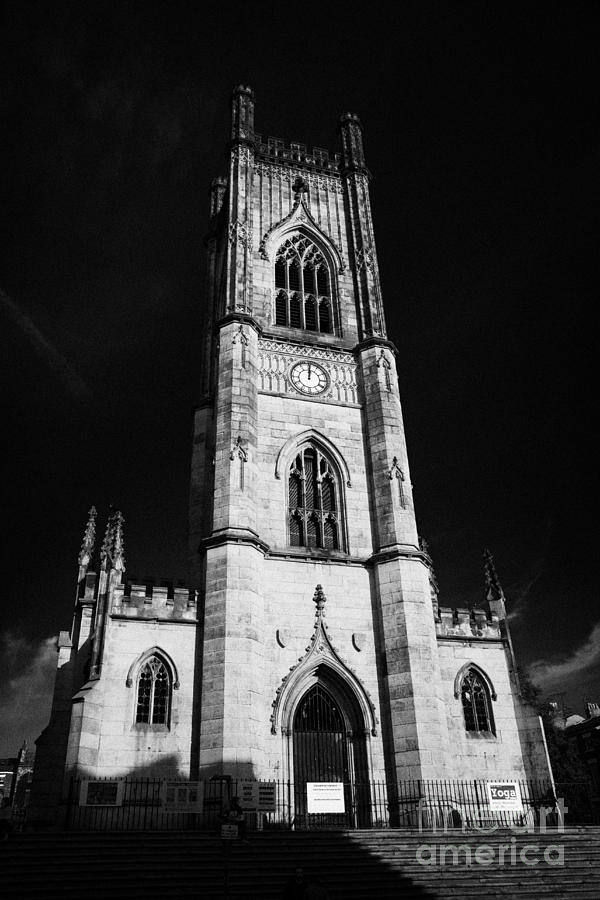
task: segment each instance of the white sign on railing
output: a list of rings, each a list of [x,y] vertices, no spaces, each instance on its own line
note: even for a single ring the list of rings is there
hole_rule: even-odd
[[[486,782],[490,811],[511,811],[522,812],[523,808],[521,796],[518,782],[509,781],[504,782]]]
[[[326,782],[312,783],[307,783],[307,810],[309,814],[322,813],[345,813],[344,788],[344,784],[335,782],[331,783]]]
[[[88,780],[86,779],[81,781],[79,797],[79,806],[109,806],[114,807],[122,805],[125,785],[124,781],[118,780],[113,781],[103,780]]]

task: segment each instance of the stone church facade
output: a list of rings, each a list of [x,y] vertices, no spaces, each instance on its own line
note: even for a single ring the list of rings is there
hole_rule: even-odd
[[[112,512],[98,553],[95,509],[90,512],[81,553],[73,629],[59,638],[57,679],[51,721],[39,740],[33,805],[55,807],[64,777],[156,775],[202,778],[221,775],[292,781],[397,782],[404,779],[545,778],[549,771],[539,719],[520,697],[502,590],[489,554],[485,561],[486,595],[482,610],[440,608],[430,556],[418,536],[396,370],[396,350],[386,334],[360,121],[351,113],[340,118],[341,153],[263,138],[254,131],[254,93],[243,85],[233,92],[228,177],[213,180],[207,254],[203,395],[194,420],[189,519],[191,582],[198,590],[132,584],[126,580],[121,513]]]

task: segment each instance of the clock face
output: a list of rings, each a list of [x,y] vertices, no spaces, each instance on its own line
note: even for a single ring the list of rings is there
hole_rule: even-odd
[[[292,383],[296,389],[305,394],[310,395],[316,395],[321,393],[327,388],[329,380],[325,371],[321,366],[311,362],[301,362],[294,365],[290,371],[290,376]]]

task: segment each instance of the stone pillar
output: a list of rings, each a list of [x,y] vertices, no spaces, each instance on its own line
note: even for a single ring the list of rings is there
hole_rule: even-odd
[[[342,144],[343,173],[346,191],[346,200],[350,242],[353,249],[357,307],[362,338],[374,335],[385,337],[386,332],[381,293],[368,186],[370,175],[365,163],[362,136],[362,128],[358,116],[347,112],[340,120],[339,126]]]
[[[257,537],[256,526],[257,444],[258,384],[258,327],[248,316],[231,316],[222,321],[219,336],[219,351],[217,366],[217,389],[215,403],[214,500],[212,530],[213,536],[232,529]]]
[[[205,557],[205,586],[202,667],[202,706],[199,761],[200,778],[222,773],[250,777],[259,770],[265,731],[263,690],[264,686],[264,617],[261,584],[264,547],[257,532],[257,395],[258,327],[250,317],[234,313],[220,322],[214,425],[215,440],[213,513],[211,533],[203,542]]]
[[[228,222],[225,300],[227,311],[252,312],[252,185],[254,154],[254,95],[250,88],[240,86],[234,90],[232,98],[232,138],[230,154]]]
[[[446,770],[448,736],[430,588],[427,559],[419,548],[394,356],[391,345],[386,341],[372,339],[361,344],[359,350],[365,396],[364,418],[371,476],[372,516],[374,523],[375,552],[372,559],[374,571],[375,612],[378,623],[380,668],[382,675],[382,715],[387,717],[386,764],[388,775],[403,779],[443,777]]]

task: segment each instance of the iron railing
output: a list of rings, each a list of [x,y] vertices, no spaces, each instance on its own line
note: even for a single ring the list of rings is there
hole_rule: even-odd
[[[599,809],[593,805],[586,783],[557,784],[555,793],[548,782],[531,780],[518,781],[522,810],[501,812],[491,809],[485,780],[408,780],[389,787],[385,782],[345,783],[343,792],[345,812],[320,815],[306,812],[305,787],[288,781],[260,782],[224,777],[198,782],[157,778],[96,779],[91,782],[73,780],[70,787],[66,823],[69,829],[86,831],[181,830],[218,831],[225,810],[232,796],[239,796],[246,811],[247,831],[286,830],[343,830],[359,828],[406,828],[433,831],[461,828],[485,830],[545,825],[550,826],[598,823]],[[252,784],[261,786],[267,790],[269,808],[260,808],[243,797],[250,797]]]

